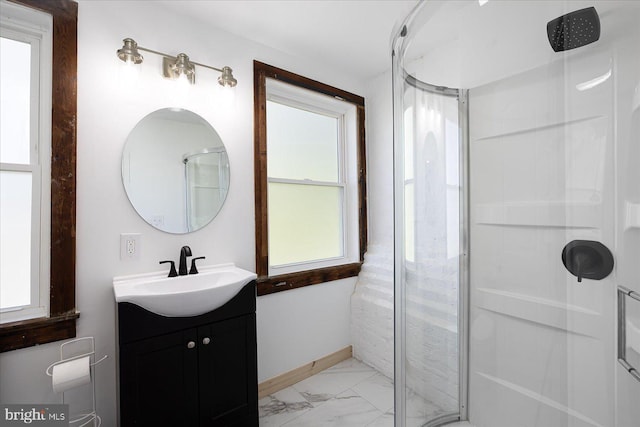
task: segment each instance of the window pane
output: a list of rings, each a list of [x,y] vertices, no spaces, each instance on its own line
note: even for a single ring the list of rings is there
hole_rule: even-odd
[[[268,191],[269,245],[269,265],[274,266],[299,262],[319,260],[343,256],[342,219],[342,187],[333,187],[291,184],[269,183]]]
[[[10,307],[30,305],[31,247],[31,221],[32,175],[27,172],[16,172],[0,171],[0,309]]]
[[[337,182],[339,178],[338,161],[338,119],[269,101],[267,105],[267,129],[268,177],[277,178]]]
[[[9,163],[30,164],[30,82],[31,76],[30,65],[31,47],[28,43],[20,42],[5,38],[0,38],[0,162]]]

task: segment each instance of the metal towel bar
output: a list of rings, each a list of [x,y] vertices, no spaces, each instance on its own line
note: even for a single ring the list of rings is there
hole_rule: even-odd
[[[640,302],[640,293],[631,290],[622,286],[618,286],[618,348],[617,355],[619,363],[628,371],[631,376],[640,382],[640,374],[639,367],[632,366],[626,359],[626,301],[627,297],[639,302]]]

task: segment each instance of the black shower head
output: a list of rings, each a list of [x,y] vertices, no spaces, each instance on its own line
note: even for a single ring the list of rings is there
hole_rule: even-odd
[[[594,42],[598,40],[600,36],[600,22],[599,17],[594,7],[590,7],[568,13],[548,22],[547,27],[548,38],[552,48],[556,52],[568,50],[580,47]]]

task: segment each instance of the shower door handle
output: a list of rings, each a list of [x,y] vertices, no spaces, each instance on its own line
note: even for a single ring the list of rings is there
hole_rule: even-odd
[[[639,381],[640,381],[640,367],[633,367],[626,359],[626,299],[629,298],[640,304],[640,293],[633,291],[622,286],[618,286],[618,341],[617,356],[619,362],[632,377]]]

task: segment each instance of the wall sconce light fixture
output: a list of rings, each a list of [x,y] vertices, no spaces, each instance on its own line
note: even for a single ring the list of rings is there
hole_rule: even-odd
[[[237,81],[233,76],[231,67],[225,66],[221,69],[191,61],[187,55],[183,53],[173,56],[139,46],[132,38],[125,38],[123,41],[123,47],[117,50],[117,55],[119,59],[126,63],[139,64],[143,62],[143,57],[139,51],[143,51],[153,53],[163,57],[163,76],[169,78],[174,79],[181,78],[183,75],[191,84],[195,84],[195,65],[221,72],[221,74],[218,78],[218,83],[224,87],[236,87]]]

